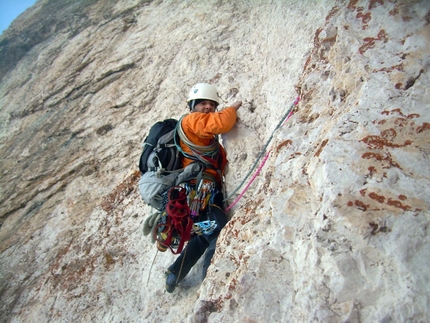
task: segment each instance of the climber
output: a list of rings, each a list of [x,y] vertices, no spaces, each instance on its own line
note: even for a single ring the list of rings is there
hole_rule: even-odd
[[[198,216],[196,223],[200,220],[208,220],[216,225],[216,229],[209,234],[194,235],[174,263],[169,267],[166,273],[166,291],[172,293],[177,285],[189,272],[204,253],[203,278],[205,278],[208,267],[214,254],[218,235],[227,222],[227,218],[223,206],[223,196],[222,192],[223,178],[223,173],[227,163],[226,153],[218,140],[218,135],[230,131],[236,122],[237,112],[243,102],[238,101],[221,111],[216,111],[220,101],[216,88],[208,83],[198,83],[191,88],[187,101],[190,113],[182,118],[179,129],[180,145],[184,155],[183,162],[183,168],[197,160],[203,164],[204,170],[200,179],[187,184],[187,189],[192,192],[190,207],[193,215]]]

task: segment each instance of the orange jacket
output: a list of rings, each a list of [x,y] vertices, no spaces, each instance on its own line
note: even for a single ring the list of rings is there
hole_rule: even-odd
[[[229,107],[219,112],[206,113],[196,112],[191,113],[182,118],[181,126],[187,138],[194,144],[202,146],[207,146],[211,144],[211,141],[214,137],[216,135],[225,133],[231,130],[236,122],[237,114],[236,109],[232,107]],[[214,169],[209,168],[205,171],[213,176],[214,175],[219,185],[222,183],[217,170],[220,170],[223,175],[227,162],[226,153],[221,144],[219,148],[220,158],[213,163]],[[192,154],[191,151],[183,141],[180,142],[181,147],[184,152]],[[183,162],[183,167],[185,167],[194,161],[194,160],[184,157]]]

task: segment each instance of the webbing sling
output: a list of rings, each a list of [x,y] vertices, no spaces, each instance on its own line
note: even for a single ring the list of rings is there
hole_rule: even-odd
[[[176,142],[176,135],[175,138],[175,143],[183,155],[187,158],[195,160],[196,158],[207,166],[216,162],[214,158],[219,154],[219,143],[218,136],[215,136],[210,145],[204,146],[197,145],[191,142],[187,137],[182,128],[181,124],[183,117],[181,117],[179,121],[175,130],[182,141],[188,146],[192,153],[191,155],[183,151],[179,143]]]
[[[222,176],[220,170],[214,168],[213,164],[218,163],[214,158],[219,155],[219,142],[218,135],[215,136],[212,141],[208,146],[203,146],[197,145],[191,142],[188,138],[184,132],[182,128],[182,122],[183,116],[179,120],[175,129],[175,134],[174,138],[175,144],[180,152],[187,158],[194,160],[200,161],[204,166],[201,170],[196,179],[196,183],[200,183],[202,179],[206,178],[211,180],[215,182],[215,178],[206,172],[204,172],[205,168],[212,168],[218,173],[222,182]],[[191,150],[192,154],[189,154],[183,151],[180,145],[177,141],[176,132],[180,139]]]

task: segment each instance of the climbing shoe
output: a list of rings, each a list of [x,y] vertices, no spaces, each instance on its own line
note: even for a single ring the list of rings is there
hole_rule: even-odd
[[[177,281],[178,279],[176,275],[170,272],[166,272],[167,277],[166,278],[166,290],[168,293],[172,293],[175,289],[177,285]]]

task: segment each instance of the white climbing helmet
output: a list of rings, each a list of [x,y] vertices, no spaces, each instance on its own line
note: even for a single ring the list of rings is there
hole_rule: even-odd
[[[191,109],[192,111],[195,105],[195,102],[191,102],[191,101],[198,100],[210,100],[216,102],[217,106],[220,102],[220,99],[217,92],[216,88],[212,85],[205,83],[199,83],[195,85],[191,88],[191,89],[188,96],[187,102]]]

